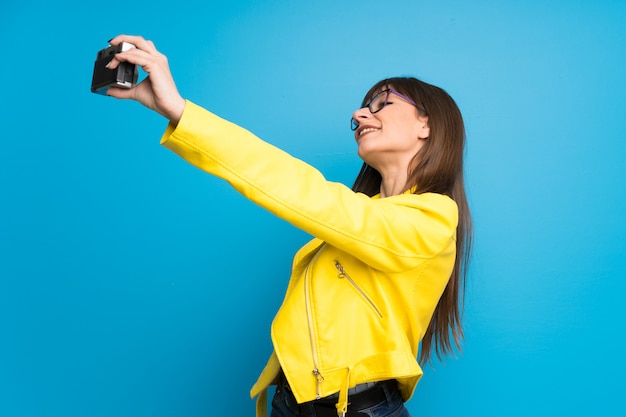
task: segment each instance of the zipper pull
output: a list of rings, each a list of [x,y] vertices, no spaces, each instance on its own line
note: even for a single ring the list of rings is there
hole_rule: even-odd
[[[316,377],[317,381],[317,392],[316,399],[320,399],[321,397],[321,384],[324,380],[323,376],[321,374],[317,368],[314,368],[312,372],[315,377]]]
[[[336,269],[337,268],[338,272],[338,276],[341,280],[341,278],[345,278],[345,272],[343,267],[338,260],[334,260]]]
[[[315,377],[316,377],[317,381],[321,383],[322,381],[323,383],[324,379],[323,377],[317,368],[314,368],[312,372]]]

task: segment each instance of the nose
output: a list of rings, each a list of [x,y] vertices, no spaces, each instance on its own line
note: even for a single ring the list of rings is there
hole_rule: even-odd
[[[358,109],[353,112],[352,116],[355,120],[366,119],[370,117],[371,113],[368,107],[364,107],[359,109]]]
[[[353,112],[352,117],[359,125],[370,118],[372,115],[368,107],[364,107],[356,110]]]

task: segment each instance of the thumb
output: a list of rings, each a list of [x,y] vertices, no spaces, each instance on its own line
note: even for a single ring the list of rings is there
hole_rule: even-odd
[[[125,89],[116,87],[111,87],[107,90],[106,95],[109,96],[114,97],[120,99],[128,99],[132,98],[132,96],[133,92],[129,89]]]

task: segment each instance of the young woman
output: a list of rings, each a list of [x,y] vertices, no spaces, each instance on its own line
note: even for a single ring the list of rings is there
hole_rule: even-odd
[[[425,363],[434,355],[449,354],[462,338],[461,317],[463,292],[471,239],[471,221],[465,195],[463,179],[464,128],[461,114],[451,97],[441,89],[413,78],[391,78],[375,84],[366,95],[361,108],[353,112],[351,125],[363,165],[352,189],[325,179],[318,170],[272,146],[243,129],[180,97],[169,70],[167,60],[150,41],[134,36],[120,35],[109,42],[115,46],[124,40],[138,47],[118,54],[108,67],[113,68],[125,61],[139,65],[150,75],[132,90],[109,89],[109,96],[136,100],[170,120],[161,143],[193,165],[224,179],[249,199],[315,237],[297,252],[285,298],[271,326],[274,351],[250,394],[257,397],[257,414],[265,416],[267,387],[278,385],[272,403],[272,416],[409,416],[403,403],[410,398],[422,373],[418,361]]]

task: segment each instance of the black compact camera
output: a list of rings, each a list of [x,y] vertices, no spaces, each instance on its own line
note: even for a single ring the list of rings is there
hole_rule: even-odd
[[[112,45],[98,52],[94,67],[91,90],[94,93],[105,95],[108,88],[112,86],[122,88],[131,88],[136,85],[138,76],[138,70],[136,65],[125,62],[121,62],[119,66],[113,70],[106,68],[106,66],[113,58],[115,54],[129,50],[135,46],[129,43],[123,42],[118,45]]]

